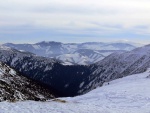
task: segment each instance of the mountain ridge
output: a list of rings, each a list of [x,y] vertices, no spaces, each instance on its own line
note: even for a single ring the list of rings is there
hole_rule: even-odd
[[[19,44],[7,43],[2,45],[9,47],[22,51],[27,51],[35,54],[39,56],[49,57],[50,58],[54,58],[58,60],[60,60],[66,64],[71,65],[77,64],[82,65],[88,65],[96,62],[104,58],[112,53],[119,51],[128,51],[133,49],[137,47],[127,43],[113,43],[95,42],[77,43],[64,43],[51,41],[47,42],[43,41],[38,43],[32,44]],[[78,57],[80,56],[80,59]],[[80,60],[78,61],[77,61],[78,59]],[[83,53],[84,50],[84,55]]]
[[[0,49],[0,61],[1,61],[9,65],[31,79],[36,80],[41,83],[49,86],[49,88],[53,88],[57,90],[58,93],[59,91],[59,96],[74,96],[86,93],[97,87],[102,86],[104,82],[110,81],[119,78],[132,74],[144,72],[146,69],[150,67],[150,46],[145,46],[126,52],[120,52],[114,53],[108,56],[102,60],[94,64],[88,65],[87,66],[81,65],[62,65],[62,62],[60,62],[56,60],[44,57],[40,57],[36,55],[29,53],[20,52],[20,51],[9,48],[10,49]]]

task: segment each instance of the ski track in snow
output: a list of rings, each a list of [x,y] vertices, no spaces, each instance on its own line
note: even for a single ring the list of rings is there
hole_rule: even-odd
[[[55,102],[50,100],[46,102],[40,102],[28,101],[12,103],[6,102],[1,102],[0,105],[0,113],[150,113],[150,78],[146,78],[150,75],[149,69],[146,73],[137,74],[122,78],[104,84],[103,87],[100,87],[84,95],[71,98],[72,97],[62,98],[59,99],[64,100],[67,102],[66,103],[60,102]]]

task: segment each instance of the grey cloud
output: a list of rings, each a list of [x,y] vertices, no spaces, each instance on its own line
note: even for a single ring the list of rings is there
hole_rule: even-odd
[[[114,14],[118,12],[114,9],[108,8],[105,8],[107,9],[101,8],[86,7],[84,6],[71,6],[67,5],[55,4],[48,4],[50,5],[36,7],[29,9],[29,11],[39,13],[68,13],[83,14]]]
[[[133,28],[140,29],[148,29],[149,27],[150,26],[142,25],[138,25]]]
[[[0,16],[1,14],[0,22],[0,26],[3,26],[0,29],[0,33],[4,32],[11,33],[9,32],[19,33],[17,32],[24,33],[28,33],[35,34],[32,32],[41,32],[44,36],[44,33],[50,35],[47,31],[56,31],[55,35],[59,34],[65,36],[77,35],[84,36],[106,35],[110,33],[121,33],[128,30],[134,33],[150,33],[150,20],[149,22],[150,17],[149,15],[150,9],[148,5],[149,1],[148,0],[144,2],[140,0],[113,0],[115,1],[109,0],[92,0],[94,1],[88,0],[83,4],[80,3],[81,0],[77,0],[77,4],[72,4],[71,2],[67,4],[68,0],[54,2],[55,0],[51,3],[47,0],[41,1],[32,0],[30,5],[30,1],[26,1],[22,2],[18,0],[9,0],[5,1],[1,1],[0,8]],[[89,4],[92,3],[97,6]],[[35,3],[40,2],[37,4]]]

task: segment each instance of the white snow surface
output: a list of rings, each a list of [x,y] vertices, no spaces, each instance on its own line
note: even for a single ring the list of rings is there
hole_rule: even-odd
[[[6,102],[1,102],[0,105],[0,113],[150,113],[150,78],[146,77],[150,75],[150,70],[147,70],[149,71],[139,74],[137,74],[122,78],[113,81],[108,83],[105,83],[103,86],[96,89],[84,95],[75,97],[61,98],[59,99],[67,101],[65,103],[61,102],[55,102],[51,100],[50,100],[46,102],[40,102],[28,101],[12,103]]]
[[[62,61],[64,61],[64,63],[62,64],[67,65],[72,65],[73,63],[83,65],[87,65],[87,62],[89,62],[89,58],[85,56],[80,55],[79,53],[74,53],[76,54],[66,54],[58,56],[56,58]],[[68,62],[68,63],[67,64],[67,62]]]

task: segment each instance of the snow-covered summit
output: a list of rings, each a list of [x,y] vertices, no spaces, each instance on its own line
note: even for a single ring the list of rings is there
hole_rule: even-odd
[[[39,45],[43,46],[56,45],[61,45],[62,43],[61,42],[49,41],[41,41],[43,42],[39,42],[33,45]]]
[[[0,46],[0,50],[11,50],[11,48],[7,46],[1,45]]]

